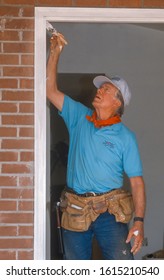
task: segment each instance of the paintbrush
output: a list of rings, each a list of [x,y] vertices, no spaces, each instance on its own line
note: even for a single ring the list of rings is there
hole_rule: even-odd
[[[61,33],[57,33],[59,32],[52,26],[52,24],[47,21],[46,24],[46,28],[52,35],[55,34],[57,36],[59,36],[61,41],[66,45],[68,44],[66,40],[59,34]]]

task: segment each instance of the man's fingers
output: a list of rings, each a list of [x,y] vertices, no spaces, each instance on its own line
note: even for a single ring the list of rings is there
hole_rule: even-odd
[[[134,244],[131,250],[131,252],[135,255],[140,249],[142,245],[142,243],[140,242],[134,242]]]
[[[61,33],[57,33],[57,35],[64,44],[67,45],[68,43],[65,39],[63,35]]]
[[[54,33],[51,37],[50,42],[50,50],[52,54],[55,50],[56,48],[56,50],[59,49],[60,51],[61,52],[65,44],[61,39],[61,38],[60,36],[56,36]]]
[[[126,242],[127,243],[129,243],[133,235],[132,231],[131,233],[130,231],[127,237]]]
[[[126,243],[128,243],[132,240],[130,239],[134,239],[134,243],[132,247],[131,251],[134,255],[140,250],[142,245],[143,237],[140,231],[141,230],[139,230],[135,228],[134,228],[130,230],[128,235],[127,238]]]

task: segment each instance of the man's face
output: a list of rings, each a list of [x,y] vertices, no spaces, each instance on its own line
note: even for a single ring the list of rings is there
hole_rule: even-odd
[[[118,91],[118,90],[113,84],[109,83],[104,83],[97,91],[93,101],[92,104],[93,105],[95,109],[103,109],[104,111],[109,109],[110,107],[110,110],[114,110],[120,106],[118,105],[117,105],[119,100],[117,99],[116,95]]]

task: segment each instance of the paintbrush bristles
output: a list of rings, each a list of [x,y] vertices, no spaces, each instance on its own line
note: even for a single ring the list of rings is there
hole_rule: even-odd
[[[66,45],[68,44],[66,40],[59,34],[61,33],[58,33],[56,29],[51,25],[53,24],[50,24],[47,20],[46,25],[46,29],[51,33],[57,35],[55,36],[59,36],[61,41]]]

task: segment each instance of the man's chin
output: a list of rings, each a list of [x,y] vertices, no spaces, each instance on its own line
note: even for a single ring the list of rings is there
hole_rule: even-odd
[[[92,105],[94,107],[98,105],[96,101],[97,100],[93,100]]]
[[[95,101],[94,102],[93,100],[92,105],[94,108],[94,109],[99,108],[99,104]]]

